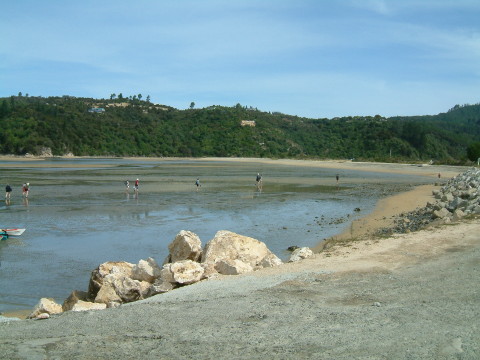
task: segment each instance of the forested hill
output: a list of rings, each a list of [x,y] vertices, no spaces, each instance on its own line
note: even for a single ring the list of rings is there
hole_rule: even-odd
[[[466,150],[469,145],[480,141],[480,104],[456,106],[445,113],[427,116],[385,118],[379,115],[372,117],[355,116],[330,119],[311,119],[277,113],[264,112],[238,104],[232,107],[216,106],[200,109],[182,110],[141,100],[141,95],[127,98],[96,99],[65,96],[61,97],[32,97],[19,95],[0,99],[0,154],[38,154],[48,148],[56,155],[72,154],[78,156],[130,156],[201,157],[206,156],[235,157],[308,158],[350,159],[381,161],[426,161],[431,159],[445,163],[463,163],[466,159]]]

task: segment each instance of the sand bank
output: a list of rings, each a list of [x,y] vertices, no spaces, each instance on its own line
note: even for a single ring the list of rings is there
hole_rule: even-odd
[[[240,162],[252,162],[260,164],[273,164],[293,166],[303,166],[344,170],[355,170],[387,173],[408,174],[435,177],[440,173],[443,179],[455,176],[469,167],[441,165],[417,164],[382,163],[370,162],[357,162],[345,160],[302,160],[280,159],[258,158],[226,158],[216,157],[194,158],[181,158],[173,157],[169,158],[159,157],[122,157],[125,159],[147,161],[176,161],[180,160],[199,161]],[[30,157],[6,155],[0,155],[0,161],[31,162],[28,166],[41,167],[51,166],[51,164],[42,164],[42,161],[50,159],[41,157]],[[110,159],[109,157],[85,157],[65,156],[60,158],[69,160],[82,159]],[[22,166],[21,164],[3,164],[4,167],[15,167]],[[72,167],[72,164],[56,164],[56,166],[61,167],[67,166]],[[73,166],[83,167],[90,166],[83,164],[78,164]],[[111,157],[112,160],[118,157]]]
[[[441,186],[432,184],[419,186],[409,191],[398,194],[379,200],[373,212],[359,219],[353,221],[345,231],[331,238],[334,241],[342,241],[350,239],[359,239],[368,236],[374,236],[377,231],[382,228],[388,228],[394,226],[394,220],[399,214],[409,212],[425,206],[428,201],[434,201],[432,191]],[[317,252],[323,249],[324,242],[320,242],[313,250]]]

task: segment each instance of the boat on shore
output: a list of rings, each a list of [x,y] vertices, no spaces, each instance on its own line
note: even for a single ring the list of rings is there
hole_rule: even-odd
[[[26,229],[22,228],[10,228],[6,229],[0,229],[0,234],[1,240],[5,240],[10,236],[19,236],[23,234]]]

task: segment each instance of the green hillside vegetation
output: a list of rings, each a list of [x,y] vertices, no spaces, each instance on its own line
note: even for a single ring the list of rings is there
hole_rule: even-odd
[[[467,148],[480,141],[480,104],[456,106],[445,113],[429,116],[401,117],[385,118],[379,115],[372,117],[357,116],[328,119],[311,119],[277,113],[264,112],[238,104],[232,107],[217,106],[194,110],[193,102],[190,109],[180,110],[164,105],[153,104],[148,100],[142,100],[141,94],[126,98],[112,94],[110,99],[79,98],[70,96],[56,97],[33,97],[20,95],[0,99],[0,153],[20,155],[41,153],[45,148],[51,149],[53,155],[100,156],[227,157],[311,158],[324,159],[351,159],[377,161],[435,161],[441,163],[459,164],[467,161]],[[255,126],[241,125],[245,120],[254,122]]]

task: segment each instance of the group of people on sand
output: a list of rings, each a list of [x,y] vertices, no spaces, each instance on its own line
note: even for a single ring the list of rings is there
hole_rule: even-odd
[[[137,178],[134,183],[134,193],[137,194],[138,194],[139,188],[139,179]],[[126,188],[126,192],[128,193],[130,188],[130,181],[128,180],[127,179],[124,183]]]
[[[22,185],[22,197],[27,198],[28,198],[29,193],[30,189],[30,184],[27,182]],[[9,201],[11,198],[11,194],[13,191],[13,189],[10,184],[7,184],[5,188],[6,193],[5,196],[6,201]]]
[[[261,190],[263,182],[262,181],[262,177],[259,172],[258,174],[257,172],[256,181],[256,187]],[[139,179],[137,178],[134,184],[134,193],[138,195],[139,187]],[[126,189],[126,193],[129,193],[130,186],[130,182],[129,180],[125,180],[124,184]],[[197,178],[194,183],[196,187],[197,192],[201,186],[199,178]]]

